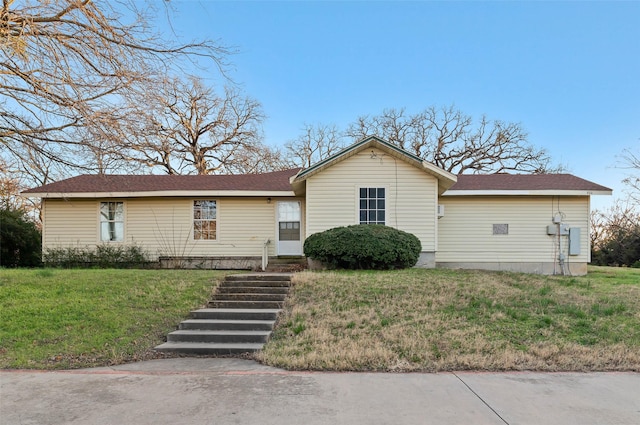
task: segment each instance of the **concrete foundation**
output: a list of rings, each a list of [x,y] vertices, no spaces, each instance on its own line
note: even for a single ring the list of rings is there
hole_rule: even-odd
[[[309,270],[322,270],[327,269],[327,268],[326,264],[321,261],[312,259],[312,258],[307,257],[307,265]]]
[[[437,262],[435,266],[439,268],[462,269],[472,269],[515,272],[539,274],[549,275],[558,274],[562,274],[559,265],[549,262]],[[565,274],[579,276],[587,274],[587,263],[569,263],[565,265]]]
[[[470,269],[517,272],[549,275],[562,274],[559,266],[551,262],[436,262],[434,252],[422,252],[414,268],[431,268]],[[261,257],[246,257],[159,257],[159,267],[165,269],[200,269],[223,270],[261,270]],[[587,274],[587,263],[576,263],[566,263],[565,268],[569,275],[579,276]],[[325,264],[307,257],[308,269],[313,270],[321,270],[327,268]],[[270,261],[275,261],[277,257],[270,257]]]
[[[415,266],[413,267],[418,268],[436,268],[435,252],[421,252],[418,260]]]
[[[187,257],[159,257],[160,268],[167,269],[186,269],[225,270],[260,270],[261,266],[261,257],[253,257],[249,256],[245,257],[196,257],[191,256]]]
[[[433,252],[421,252],[419,258],[414,268],[436,268],[435,253]],[[307,258],[308,266],[308,270],[320,270],[327,269],[326,264],[320,261],[309,258]]]

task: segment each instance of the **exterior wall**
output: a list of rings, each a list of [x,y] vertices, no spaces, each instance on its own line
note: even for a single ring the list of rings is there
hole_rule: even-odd
[[[445,206],[445,215],[439,221],[438,225],[439,248],[436,254],[437,267],[472,268],[518,271],[549,274],[561,272],[557,264],[558,250],[558,237],[547,235],[547,226],[552,224],[552,216],[559,211],[564,215],[563,223],[581,229],[580,256],[568,255],[568,236],[561,236],[562,251],[572,274],[586,274],[586,265],[590,260],[589,219],[589,197],[585,196],[561,197],[551,196],[442,196],[439,203]],[[509,224],[508,235],[493,235],[493,224]]]
[[[159,257],[261,257],[265,239],[270,238],[269,256],[276,256],[276,209],[278,198],[274,198],[269,202],[264,198],[209,198],[217,201],[217,237],[215,241],[193,239],[193,198],[156,198],[108,199],[110,201],[124,201],[125,224],[124,242],[108,242],[114,244],[139,244],[147,250],[154,261]],[[94,246],[101,244],[99,230],[99,203],[107,199],[79,199],[69,200],[45,199],[43,248],[78,246]],[[304,200],[299,198],[287,198],[287,200],[301,200],[304,208]]]
[[[95,244],[99,239],[99,202],[93,201],[77,200],[71,201],[48,199],[43,199],[42,202],[43,207],[42,211],[43,229],[43,248],[63,247],[74,246],[83,246]]]
[[[437,248],[436,232],[437,226],[436,220],[437,192],[438,186],[437,179],[418,169],[377,149],[372,149],[375,155],[372,159],[372,150],[368,149],[360,152],[306,179],[306,236],[335,227],[351,225],[359,223],[359,187],[386,187],[386,225],[414,234],[421,240],[423,252],[434,252]]]

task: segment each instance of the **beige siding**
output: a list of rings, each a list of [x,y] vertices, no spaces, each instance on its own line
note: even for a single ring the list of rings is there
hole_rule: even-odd
[[[335,227],[357,224],[359,208],[358,201],[360,187],[386,187],[386,224],[414,234],[421,240],[423,251],[435,251],[437,246],[436,237],[436,220],[437,180],[423,171],[400,160],[392,157],[379,150],[374,149],[375,158],[371,150],[363,151],[330,167],[306,180],[306,234],[308,235]]]
[[[99,238],[99,204],[94,200],[75,200],[43,199],[43,247],[55,247],[83,246],[96,244]]]
[[[572,227],[579,227],[581,231],[581,254],[577,256],[566,256],[569,262],[586,262],[590,261],[589,236],[589,197],[515,196],[492,197],[488,196],[471,196],[449,197],[443,196],[439,203],[445,206],[445,215],[438,222],[439,246],[436,256],[436,262],[553,262],[557,255],[557,238],[547,235],[547,225],[552,224],[552,215],[558,211],[564,213],[564,222]],[[509,224],[508,235],[493,235],[493,224]],[[562,251],[567,254],[567,237],[562,237]]]
[[[161,256],[260,256],[265,239],[276,240],[276,213],[277,197],[268,202],[266,198],[209,198],[217,200],[217,241],[193,240],[192,228],[193,217],[192,212],[194,198],[138,198],[123,200],[125,208],[125,243],[136,243],[143,246],[154,258]],[[47,200],[44,214],[45,220],[45,247],[79,245],[94,246],[99,243],[99,218],[98,211],[100,200],[79,200],[69,201]],[[276,246],[274,242],[270,246],[270,255],[276,255]]]

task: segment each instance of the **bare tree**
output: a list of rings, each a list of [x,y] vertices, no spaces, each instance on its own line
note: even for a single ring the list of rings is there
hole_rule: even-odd
[[[297,138],[285,144],[285,149],[295,165],[303,167],[308,167],[334,154],[340,150],[345,146],[345,141],[344,137],[335,125],[315,125],[305,124],[302,134]]]
[[[590,218],[590,234],[592,250],[592,262],[599,265],[622,266],[640,266],[640,209],[631,202],[618,199],[609,209],[603,211],[597,210],[592,211]]]
[[[236,88],[226,87],[221,95],[194,76],[184,80],[176,78],[159,81],[145,88],[130,100],[128,106],[113,123],[109,115],[102,132],[94,136],[104,144],[96,151],[102,156],[120,156],[124,160],[153,168],[159,167],[168,174],[211,174],[228,173],[241,166],[246,168],[250,150],[260,150],[261,144],[261,124],[264,116],[260,102],[243,95]]]
[[[133,85],[146,80],[154,74],[163,74],[176,67],[180,59],[207,60],[220,67],[228,50],[210,41],[178,45],[162,39],[151,30],[155,4],[151,1],[143,3],[132,0],[107,1],[75,0],[22,1],[0,0],[0,152],[13,157],[20,150],[28,149],[51,161],[57,161],[71,166],[76,164],[75,159],[69,157],[67,148],[81,145],[85,142],[78,138],[75,130],[89,126],[97,119],[96,112],[116,108],[121,96]]]
[[[39,199],[21,197],[20,192],[28,187],[23,179],[20,178],[21,174],[18,171],[15,164],[8,163],[0,157],[0,209],[11,210],[19,210],[24,211],[39,227],[40,211],[41,203]]]
[[[247,146],[237,152],[234,157],[232,162],[226,167],[227,172],[231,174],[251,174],[285,170],[297,167],[296,163],[287,158],[279,149],[271,147],[261,143]]]
[[[0,159],[0,209],[22,209],[25,204],[25,199],[19,197],[19,194],[22,189],[19,180],[11,175],[8,165]]]
[[[632,201],[640,205],[640,154],[637,150],[633,151],[629,148],[623,150],[623,152],[621,157],[622,163],[621,167],[630,171],[626,178],[623,181],[627,186],[629,190],[629,196]]]
[[[527,134],[519,123],[507,123],[497,120],[492,121],[483,116],[477,123],[469,116],[451,106],[444,108],[430,107],[421,112],[411,115],[406,113],[405,109],[388,109],[378,116],[361,116],[347,128],[346,135],[356,140],[371,135],[376,135],[448,171],[455,173],[482,173],[515,171],[529,173],[541,173],[559,171],[561,167],[554,168],[550,167],[550,157],[544,149],[535,148],[527,142]]]

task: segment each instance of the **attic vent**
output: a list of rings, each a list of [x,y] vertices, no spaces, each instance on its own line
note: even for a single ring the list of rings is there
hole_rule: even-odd
[[[509,233],[509,225],[507,224],[493,224],[493,235],[508,235]]]

